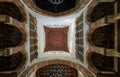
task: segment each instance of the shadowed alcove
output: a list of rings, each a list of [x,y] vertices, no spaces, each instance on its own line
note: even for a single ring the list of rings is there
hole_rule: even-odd
[[[0,22],[0,49],[9,48],[9,47],[13,47],[17,46],[22,42],[23,36],[19,29],[11,25],[5,24]]]
[[[19,9],[16,5],[15,3],[9,2],[0,2],[0,10],[3,10],[1,11],[0,12],[0,14],[5,15],[11,16],[12,17],[18,20],[19,21],[24,21],[24,17],[23,19],[22,14]],[[7,5],[7,6],[6,7],[6,5]]]
[[[36,5],[38,7],[44,10],[55,13],[63,12],[70,9],[75,7],[76,5],[76,1],[78,0],[33,0],[33,1]]]
[[[91,40],[96,46],[101,47],[113,49],[114,47],[114,24],[112,24],[102,27],[97,28],[92,34],[91,36]]]
[[[11,55],[5,56],[0,56],[0,71],[13,71],[17,69],[20,65],[22,62],[23,56],[21,52],[17,52],[19,53],[15,53]]]
[[[91,22],[95,22],[100,19],[106,16],[110,15],[114,15],[114,2],[101,2],[97,4],[90,14],[90,18],[89,21]]]

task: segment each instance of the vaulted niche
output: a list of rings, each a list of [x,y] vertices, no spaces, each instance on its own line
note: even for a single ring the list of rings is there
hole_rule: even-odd
[[[101,2],[97,4],[90,15],[90,21],[93,22],[94,22],[106,16],[110,15],[114,15],[114,2]]]
[[[11,55],[5,56],[0,56],[0,71],[13,71],[17,69],[20,65],[22,62],[23,57],[22,53],[18,52],[19,53],[15,53]]]
[[[114,70],[114,57],[110,57],[106,56],[93,52],[91,55],[91,60],[93,65],[100,71],[108,71],[111,72],[109,71],[113,72]]]
[[[10,2],[0,2],[0,14],[5,15],[11,16],[12,17],[18,20],[19,21],[23,21],[22,15],[19,9],[14,3]]]
[[[112,24],[102,27],[98,28],[93,32],[91,36],[91,40],[96,46],[101,47],[112,49],[114,48],[114,24]]]
[[[19,31],[16,27],[6,24],[4,24],[0,22],[0,49],[2,49],[10,47],[14,47],[20,44],[22,40],[23,36],[21,32],[20,33],[20,29]]]
[[[78,73],[77,70],[67,65],[59,64],[50,64],[52,65],[48,65],[41,68],[36,71],[36,77],[78,77]]]
[[[33,0],[33,1],[36,5],[38,7],[41,9],[45,10],[50,12],[57,13],[63,12],[71,9],[75,7],[77,5],[75,4],[79,2],[75,2],[78,0]]]

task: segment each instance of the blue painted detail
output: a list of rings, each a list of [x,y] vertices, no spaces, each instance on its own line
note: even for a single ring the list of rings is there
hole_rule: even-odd
[[[48,0],[50,3],[58,5],[60,4],[65,0]]]
[[[51,72],[50,73],[48,77],[66,77],[64,73],[57,69],[55,71]]]

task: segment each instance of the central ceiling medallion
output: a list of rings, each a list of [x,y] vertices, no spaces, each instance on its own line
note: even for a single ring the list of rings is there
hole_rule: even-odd
[[[48,0],[50,3],[58,5],[60,4],[65,0]]]

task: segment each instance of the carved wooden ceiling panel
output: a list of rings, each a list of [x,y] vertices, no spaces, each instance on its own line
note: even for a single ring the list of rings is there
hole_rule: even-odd
[[[64,51],[68,52],[67,38],[68,31],[68,27],[62,28],[51,28],[45,27],[45,35],[46,39],[45,46],[45,52],[48,51]]]

